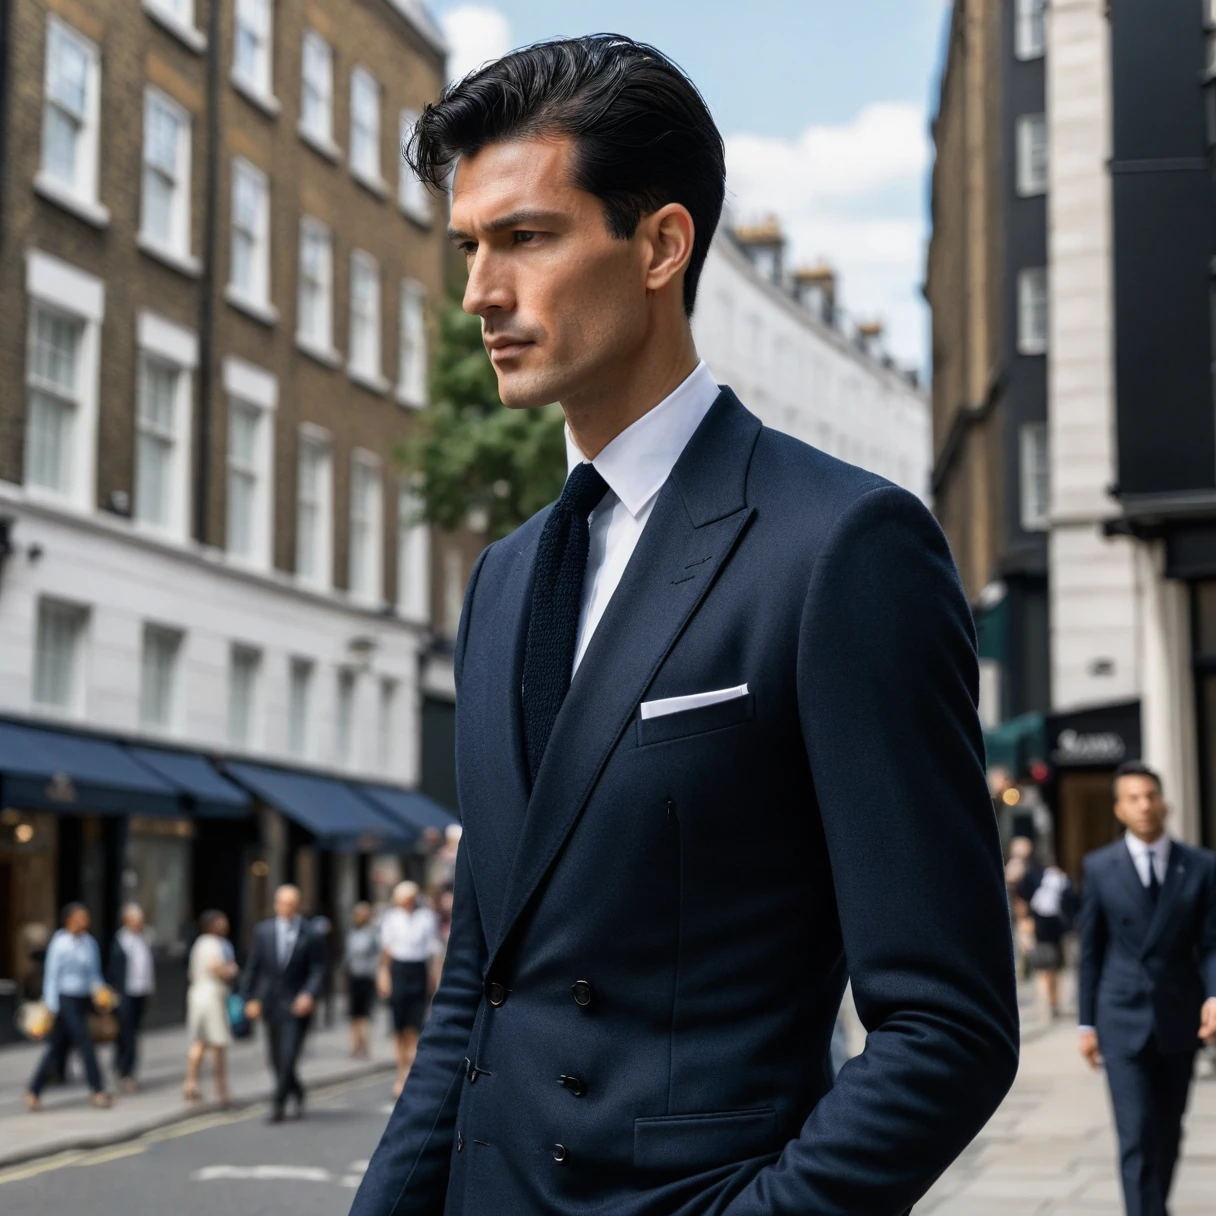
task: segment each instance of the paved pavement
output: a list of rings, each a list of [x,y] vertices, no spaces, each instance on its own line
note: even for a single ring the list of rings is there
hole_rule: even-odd
[[[33,1115],[24,1108],[24,1092],[42,1048],[32,1044],[0,1048],[0,1168],[58,1152],[112,1145],[191,1116],[181,1097],[187,1041],[183,1027],[148,1032],[142,1039],[141,1090],[133,1095],[115,1094],[113,1108],[101,1112],[90,1105],[88,1090],[79,1079],[82,1069],[75,1058],[71,1067],[78,1080],[74,1085],[48,1087],[43,1094],[43,1110]],[[380,1074],[391,1067],[392,1047],[384,1023],[372,1037],[373,1061],[354,1061],[350,1058],[345,1022],[340,1017],[332,1029],[314,1028],[308,1039],[300,1072],[306,1087]],[[260,1033],[251,1039],[232,1045],[229,1056],[229,1085],[235,1104],[242,1107],[268,1098],[270,1083]],[[208,1064],[204,1065],[202,1084],[204,1097],[213,1094]],[[109,1078],[111,1047],[101,1047],[100,1063]],[[0,1212],[10,1216],[4,1200],[0,1198]]]
[[[240,1112],[206,1115],[154,1131],[127,1143],[85,1153],[69,1153],[0,1171],[0,1211],[6,1216],[166,1216],[341,1216],[346,1213],[391,1109],[391,1078],[379,1075],[314,1091],[305,1119],[266,1127],[261,1106]]]
[[[1078,1056],[1076,1024],[1065,1020],[1044,1031],[1032,1026],[1024,1041],[1019,1075],[1008,1098],[978,1138],[916,1209],[917,1216],[1123,1216],[1117,1176],[1116,1148],[1103,1074],[1092,1072]],[[1173,1191],[1172,1216],[1211,1216],[1216,1209],[1216,1081],[1203,1066],[1193,1088],[1182,1161]]]

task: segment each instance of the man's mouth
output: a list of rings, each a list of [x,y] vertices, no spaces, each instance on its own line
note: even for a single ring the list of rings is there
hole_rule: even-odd
[[[493,363],[497,364],[519,356],[534,343],[530,341],[514,337],[502,336],[487,340],[486,345]]]

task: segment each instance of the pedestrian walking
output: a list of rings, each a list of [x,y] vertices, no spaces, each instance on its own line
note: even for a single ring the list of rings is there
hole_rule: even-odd
[[[372,909],[366,901],[360,901],[352,908],[352,922],[346,936],[343,966],[347,982],[352,1058],[367,1058],[370,1053],[369,1027],[376,993],[376,978],[380,955],[379,935],[372,923]]]
[[[116,1044],[114,1067],[120,1089],[128,1093],[137,1090],[138,1037],[148,1002],[155,990],[155,967],[151,947],[146,937],[144,913],[138,904],[129,903],[122,909],[122,923],[111,946],[107,976],[110,986],[119,997],[118,1016],[119,1036]]]
[[[191,949],[188,961],[187,1015],[188,1053],[183,1095],[187,1103],[193,1105],[201,1100],[199,1078],[204,1057],[210,1052],[217,1101],[224,1107],[230,1102],[226,1071],[226,1054],[232,1040],[227,1010],[227,1001],[231,984],[239,972],[228,936],[230,930],[227,916],[221,910],[207,910],[199,919],[200,932]]]
[[[354,1216],[446,1211],[449,1216],[528,1216],[537,1212],[906,1213],[981,1128],[1012,1085],[1018,1054],[1017,1003],[995,817],[984,764],[973,619],[947,543],[930,510],[912,493],[766,427],[699,359],[689,319],[725,196],[724,141],[694,83],[655,47],[611,33],[528,45],[463,76],[414,125],[406,154],[415,173],[450,198],[450,233],[468,268],[463,308],[478,318],[507,408],[563,407],[568,475],[558,500],[484,551],[469,579],[453,659],[462,837],[455,859],[454,909],[442,984],[412,1069],[354,1202]],[[827,1053],[847,974],[868,1039],[832,1084]]]
[[[275,1083],[268,1123],[278,1123],[284,1120],[288,1101],[294,1098],[296,1118],[304,1116],[305,1092],[297,1074],[297,1064],[324,981],[325,964],[324,943],[311,931],[309,922],[300,915],[300,889],[290,884],[279,887],[274,896],[274,917],[256,925],[251,951],[240,980],[240,991],[249,1021],[263,1020],[266,1031],[268,1061]]]
[[[381,996],[387,1000],[391,1010],[397,1058],[397,1076],[393,1093],[399,1095],[414,1061],[419,1035],[425,1021],[430,992],[430,965],[441,949],[436,916],[430,908],[419,905],[419,886],[406,880],[395,887],[392,894],[392,906],[383,917],[380,934],[381,964],[378,984]]]
[[[82,903],[70,903],[63,909],[60,928],[53,936],[47,950],[43,987],[43,1000],[55,1020],[46,1047],[28,1088],[26,1099],[30,1111],[41,1107],[40,1095],[55,1061],[66,1059],[67,1050],[73,1047],[80,1053],[95,1108],[108,1108],[110,1104],[89,1032],[88,1020],[96,1001],[107,992],[101,970],[99,946],[90,933],[90,913]]]
[[[1064,940],[1074,921],[1076,913],[1075,898],[1071,880],[1056,864],[1029,867],[1018,885],[1018,896],[1025,906],[1030,921],[1032,944],[1029,954],[1030,966],[1035,975],[1041,1001],[1051,1019],[1060,1017],[1059,977],[1064,965]]]
[[[1216,853],[1182,844],[1165,833],[1167,809],[1159,776],[1141,763],[1125,763],[1115,772],[1114,813],[1126,831],[1123,839],[1088,855],[1084,860],[1079,981],[1081,1053],[1095,1069],[1104,1063],[1118,1137],[1126,1216],[1164,1216],[1181,1143],[1182,1128],[1199,1042],[1216,1042]]]

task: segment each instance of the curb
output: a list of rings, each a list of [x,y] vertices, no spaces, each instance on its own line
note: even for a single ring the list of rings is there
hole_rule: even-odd
[[[0,1173],[9,1169],[66,1154],[89,1152],[133,1141],[160,1129],[220,1114],[227,1115],[249,1110],[267,1102],[271,1096],[269,1089],[260,1095],[234,1099],[226,1109],[213,1102],[194,1107],[185,1107],[142,1120],[122,1128],[91,1135],[83,1135],[55,1144],[6,1154],[0,1151]],[[367,1064],[311,1084],[308,1091],[311,1097],[323,1097],[329,1090],[395,1070],[393,1061],[381,1061]],[[30,1114],[31,1120],[41,1115]]]

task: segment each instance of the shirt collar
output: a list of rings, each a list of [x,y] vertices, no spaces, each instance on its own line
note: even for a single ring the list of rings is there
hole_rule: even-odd
[[[630,514],[636,517],[666,481],[687,444],[721,391],[705,363],[700,360],[691,374],[668,396],[613,439],[591,463]],[[565,430],[568,473],[586,459],[573,440],[568,425]]]
[[[1168,834],[1164,834],[1155,841],[1151,846],[1129,831],[1127,831],[1124,838],[1127,847],[1134,861],[1138,861],[1146,857],[1151,848],[1153,854],[1163,858],[1168,857],[1170,846],[1170,839]]]

